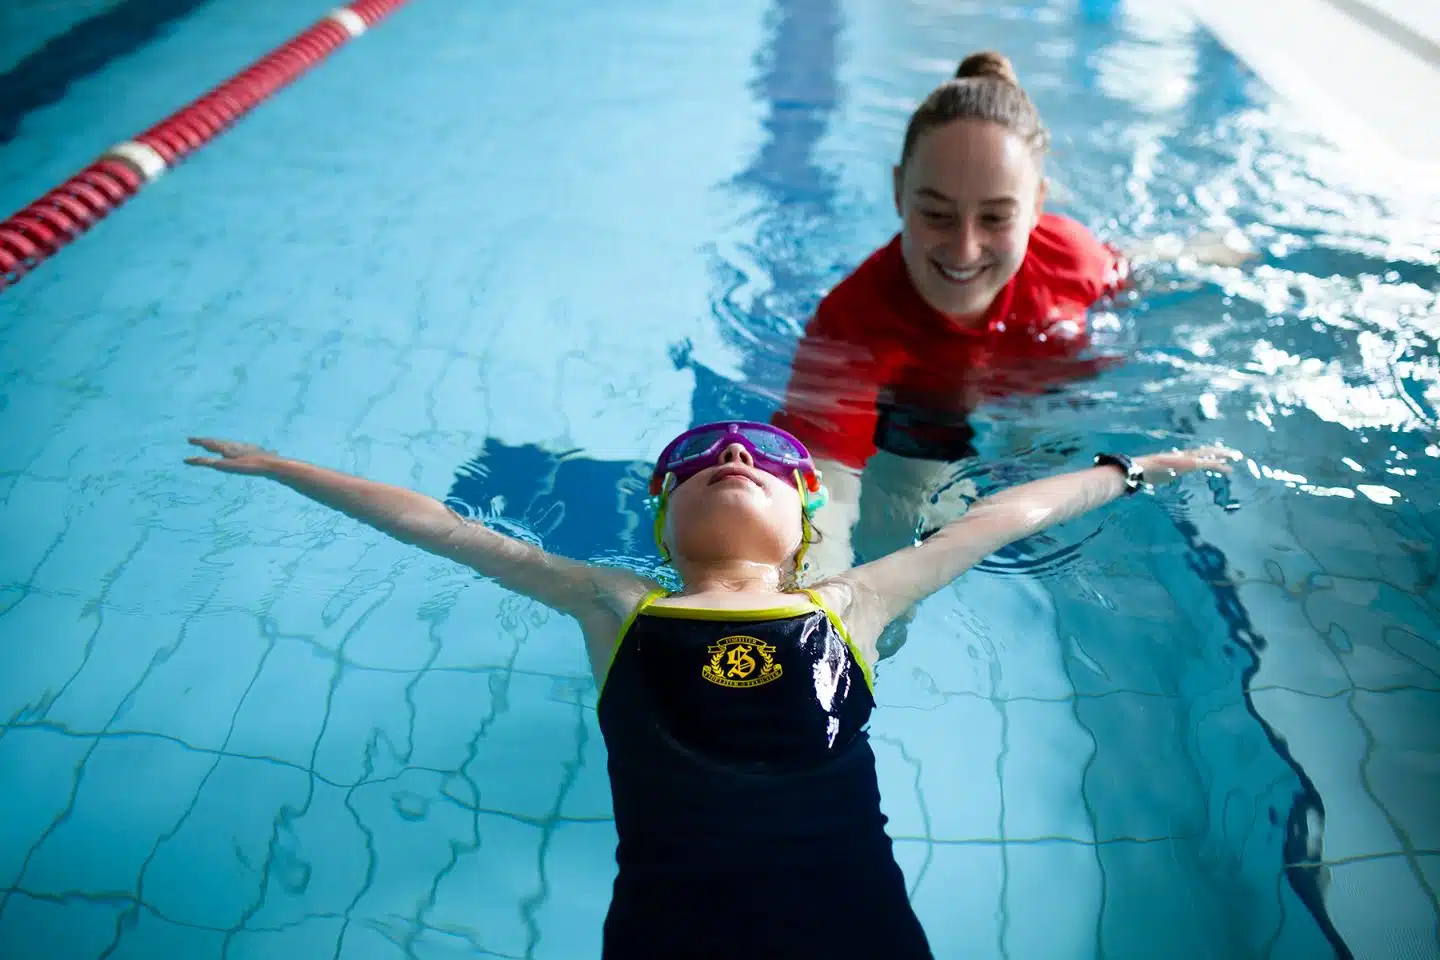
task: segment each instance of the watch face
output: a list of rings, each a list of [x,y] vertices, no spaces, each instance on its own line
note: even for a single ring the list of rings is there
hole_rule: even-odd
[[[1122,455],[1100,454],[1095,459],[1096,465],[1103,465],[1114,466],[1125,472],[1125,481],[1127,492],[1133,493],[1143,485],[1143,469],[1128,458]]]

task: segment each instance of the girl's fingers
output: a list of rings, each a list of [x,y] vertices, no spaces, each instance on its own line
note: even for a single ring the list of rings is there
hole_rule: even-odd
[[[216,454],[226,455],[226,450],[231,444],[226,441],[212,438],[198,437],[190,437],[189,442],[206,450]]]
[[[218,454],[226,458],[236,458],[251,455],[259,455],[269,452],[254,444],[204,437],[190,437],[189,442],[210,452]]]

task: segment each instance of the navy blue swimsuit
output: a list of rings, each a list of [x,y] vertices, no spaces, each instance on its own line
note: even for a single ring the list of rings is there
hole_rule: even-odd
[[[618,838],[618,874],[604,932],[604,960],[647,958],[928,960],[932,955],[909,901],[880,807],[875,758],[864,729],[874,705],[868,674],[839,623],[812,592],[809,606],[766,611],[701,611],[641,604],[620,636],[598,705],[598,719],[607,747]]]

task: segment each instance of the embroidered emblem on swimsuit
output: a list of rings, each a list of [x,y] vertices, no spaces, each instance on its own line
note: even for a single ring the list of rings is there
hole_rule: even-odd
[[[707,648],[711,660],[701,669],[702,676],[709,681],[718,685],[734,688],[756,687],[770,682],[781,676],[783,667],[772,659],[776,648],[753,637],[736,635],[724,638]]]

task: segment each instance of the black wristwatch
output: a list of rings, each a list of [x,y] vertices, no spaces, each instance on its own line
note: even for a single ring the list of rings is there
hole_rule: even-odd
[[[1113,466],[1119,468],[1125,475],[1125,495],[1132,495],[1142,488],[1144,481],[1143,469],[1130,458],[1124,455],[1101,453],[1094,458],[1094,465],[1099,466]]]

